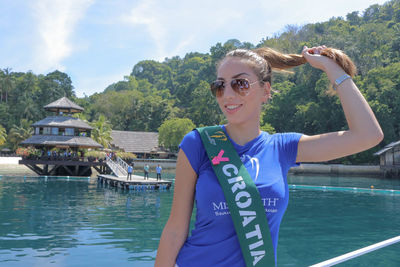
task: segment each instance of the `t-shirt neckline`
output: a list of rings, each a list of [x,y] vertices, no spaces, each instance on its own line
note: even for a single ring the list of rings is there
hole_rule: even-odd
[[[236,150],[243,151],[251,147],[256,143],[263,139],[263,136],[267,133],[263,131],[261,131],[261,133],[259,135],[245,144],[244,145],[240,145],[238,144],[232,139],[231,138],[227,132],[225,125],[220,125],[224,132],[235,148]]]

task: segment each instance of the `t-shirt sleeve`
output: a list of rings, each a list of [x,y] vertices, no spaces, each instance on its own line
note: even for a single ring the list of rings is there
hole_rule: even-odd
[[[288,167],[298,166],[299,164],[300,163],[296,163],[297,154],[298,150],[298,144],[302,134],[296,133],[285,133],[281,135],[281,149],[283,150],[286,161],[288,165]]]
[[[180,149],[182,149],[189,161],[193,169],[196,173],[198,176],[203,156],[205,150],[204,150],[200,135],[197,130],[194,130],[185,135],[182,141],[179,146]]]

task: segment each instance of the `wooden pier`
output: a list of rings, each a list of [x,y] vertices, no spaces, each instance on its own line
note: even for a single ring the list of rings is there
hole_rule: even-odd
[[[22,158],[19,162],[19,164],[23,164],[36,173],[41,176],[47,176],[51,175],[55,176],[59,175],[66,176],[66,175],[73,176],[90,176],[92,173],[91,168],[94,168],[98,173],[105,174],[111,174],[111,169],[107,165],[105,161],[100,162],[96,161],[87,161],[83,158],[70,159],[66,158],[59,157],[55,159],[51,158],[44,157],[36,159],[30,159]]]
[[[143,179],[144,176],[132,175],[132,180],[127,180],[127,177],[119,177],[112,175],[106,175],[102,174],[98,176],[98,181],[99,183],[108,185],[126,190],[142,191],[145,190],[155,190],[170,189],[172,182],[165,180],[156,180],[156,178],[150,178],[146,180]]]

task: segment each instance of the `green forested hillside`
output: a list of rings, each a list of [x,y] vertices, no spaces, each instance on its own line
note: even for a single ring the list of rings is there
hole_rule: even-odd
[[[371,105],[385,133],[385,138],[380,147],[390,142],[400,139],[400,0],[394,0],[382,5],[374,5],[362,12],[353,12],[344,17],[331,18],[329,21],[301,26],[287,26],[283,32],[275,36],[265,38],[257,44],[243,43],[238,40],[231,40],[211,46],[209,53],[187,53],[184,58],[178,57],[168,58],[161,62],[145,60],[136,64],[129,75],[123,80],[110,85],[102,92],[80,99],[76,99],[70,79],[67,74],[56,71],[45,76],[31,73],[15,73],[6,68],[0,71],[0,124],[9,132],[13,125],[20,125],[21,119],[36,121],[45,116],[42,106],[64,95],[71,98],[85,108],[85,119],[96,120],[102,113],[115,129],[124,130],[156,131],[167,118],[190,118],[196,126],[217,124],[224,122],[215,100],[209,92],[209,83],[215,79],[215,65],[226,52],[239,47],[250,48],[268,46],[284,52],[299,53],[304,45],[311,46],[323,44],[343,50],[353,59],[359,69],[355,81]],[[266,107],[263,117],[262,125],[277,132],[293,131],[311,134],[341,130],[347,127],[338,98],[326,93],[329,83],[325,74],[306,65],[293,69],[293,74],[277,73],[273,79],[273,88],[279,92],[274,94],[271,102]],[[340,160],[347,163],[366,163],[378,160],[371,154],[379,148],[375,148],[366,152]]]

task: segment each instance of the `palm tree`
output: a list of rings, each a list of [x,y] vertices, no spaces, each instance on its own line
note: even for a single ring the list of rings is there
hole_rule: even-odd
[[[4,74],[2,70],[0,68],[0,102],[3,102],[3,84]]]
[[[36,106],[36,104],[32,98],[24,98],[26,99],[22,101],[23,110],[23,114],[22,112],[23,117],[29,120],[33,120],[38,117],[38,109]]]
[[[1,124],[0,127],[0,146],[4,144],[5,143],[7,138],[6,130]]]
[[[13,145],[13,149],[16,150],[19,144],[26,139],[32,136],[33,132],[33,129],[29,126],[30,122],[25,119],[22,119],[20,125],[20,126],[13,125],[8,135],[8,141]]]
[[[7,104],[8,99],[8,95],[14,88],[14,78],[12,75],[11,69],[10,68],[6,68],[5,70],[4,68],[4,76],[1,87],[2,87],[2,92],[4,89],[5,95],[5,101]]]
[[[76,113],[72,115],[72,117],[80,119],[87,123],[89,123],[87,119],[86,120],[86,115],[82,113]]]
[[[89,124],[94,128],[92,131],[92,136],[91,136],[97,143],[101,144],[104,148],[108,148],[112,140],[111,133],[112,130],[111,125],[106,119],[104,115],[100,115],[98,120],[91,123]]]

